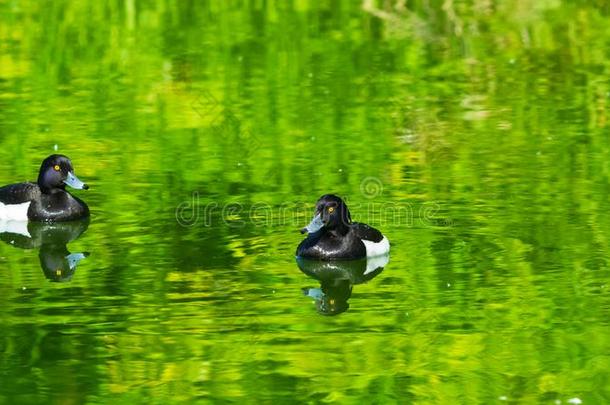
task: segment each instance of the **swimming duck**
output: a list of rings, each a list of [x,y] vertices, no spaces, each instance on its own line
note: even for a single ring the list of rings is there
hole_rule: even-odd
[[[331,194],[321,196],[316,205],[316,209],[312,222],[300,231],[308,234],[307,238],[300,243],[296,253],[298,257],[322,260],[345,259],[357,259],[388,254],[390,247],[389,241],[380,231],[365,224],[352,222],[349,210],[341,198]]]
[[[76,189],[88,189],[89,187],[75,176],[73,167],[69,158],[62,155],[55,154],[46,158],[42,163],[37,182],[20,183],[5,186],[0,188],[0,220],[9,221],[67,221],[85,218],[89,216],[89,210],[86,204],[66,191],[64,186],[68,185]]]

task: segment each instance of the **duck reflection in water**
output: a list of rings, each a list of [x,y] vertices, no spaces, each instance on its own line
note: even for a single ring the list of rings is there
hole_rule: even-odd
[[[70,253],[67,248],[67,244],[79,238],[88,228],[89,219],[79,221],[50,223],[39,222],[15,221],[6,222],[0,221],[0,239],[13,246],[23,249],[38,249],[41,268],[48,279],[54,282],[70,281],[80,261],[90,254],[86,252],[80,253]]]
[[[382,272],[389,260],[389,255],[385,255],[367,259],[344,261],[323,261],[309,260],[297,257],[297,264],[301,271],[311,277],[317,279],[320,283],[320,288],[303,288],[303,294],[315,300],[317,311],[323,315],[337,315],[346,311],[349,307],[348,301],[351,296],[353,285],[365,283],[372,279]]]

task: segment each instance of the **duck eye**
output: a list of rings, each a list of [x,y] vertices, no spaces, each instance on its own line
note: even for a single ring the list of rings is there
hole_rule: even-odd
[[[60,169],[61,169],[59,165],[56,165],[53,167],[55,171],[60,171]]]
[[[333,213],[334,211],[334,207],[329,207],[327,211],[329,212],[327,213]]]

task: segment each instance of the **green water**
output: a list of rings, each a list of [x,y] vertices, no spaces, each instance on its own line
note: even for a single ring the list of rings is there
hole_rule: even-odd
[[[46,2],[1,0],[0,5],[0,184],[35,179],[40,161],[56,149],[72,158],[78,176],[92,186],[89,191],[75,191],[92,209],[91,222],[47,229],[29,225],[34,241],[3,234],[0,246],[0,404],[24,404],[237,402],[256,403],[495,403],[610,404],[610,24],[610,7],[606,1],[517,0],[413,1],[217,1],[209,3],[160,1]],[[365,278],[360,265],[341,269],[331,289],[300,270],[293,255],[319,196],[330,191],[345,197],[355,219],[380,228],[393,244],[389,263]],[[72,270],[65,256],[88,251]],[[326,302],[314,297],[325,292]]]

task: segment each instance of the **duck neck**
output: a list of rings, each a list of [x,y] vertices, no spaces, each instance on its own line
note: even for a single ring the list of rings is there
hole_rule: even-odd
[[[327,229],[327,232],[334,237],[345,236],[349,231],[349,226],[345,224],[341,224],[331,229]]]
[[[43,194],[51,194],[49,195],[56,194],[61,192],[65,192],[65,187],[50,187],[45,185],[39,181],[38,185]]]

